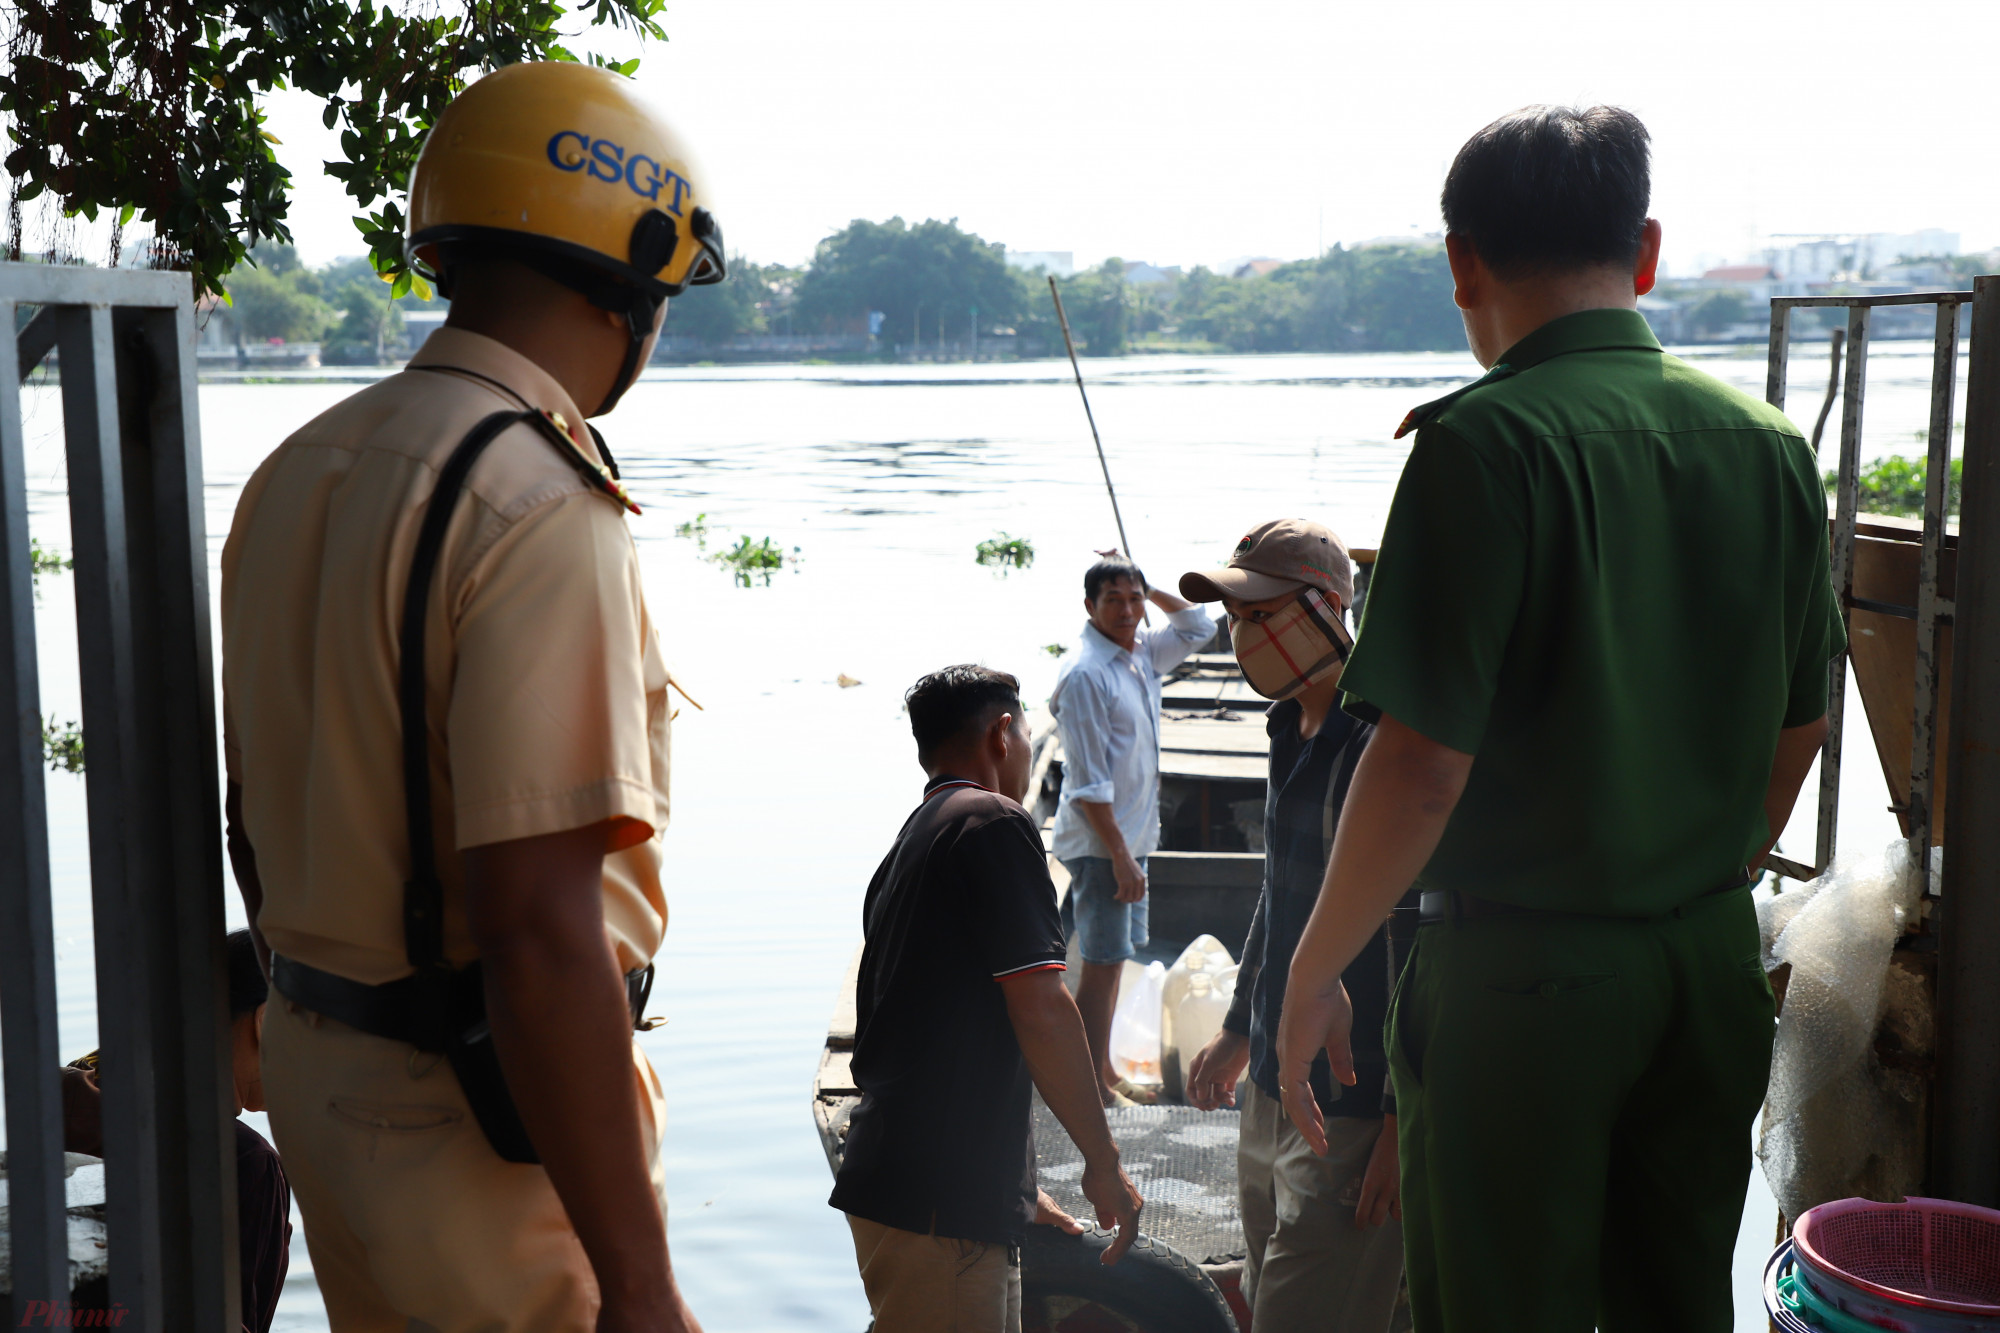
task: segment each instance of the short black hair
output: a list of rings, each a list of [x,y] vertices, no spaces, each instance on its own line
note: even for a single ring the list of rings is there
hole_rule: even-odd
[[[1578,108],[1540,105],[1520,109],[1489,124],[1465,143],[1450,166],[1440,201],[1447,231],[1464,237],[1487,266],[1503,280],[1612,264],[1630,264],[1636,259],[1650,203],[1650,139],[1644,124],[1628,110],[1609,106]]]
[[[924,676],[907,691],[904,698],[921,764],[929,769],[937,749],[976,727],[983,727],[994,712],[1012,712],[1017,719],[1023,716],[1016,676],[972,663],[950,666]]]
[[[252,1012],[268,999],[268,986],[256,953],[250,932],[246,929],[229,933],[225,941],[228,970],[228,994],[229,1014],[232,1019]]]
[[[1084,578],[1084,588],[1087,600],[1094,603],[1106,585],[1120,579],[1130,579],[1143,593],[1149,586],[1142,571],[1131,561],[1122,557],[1100,559],[1086,571]]]

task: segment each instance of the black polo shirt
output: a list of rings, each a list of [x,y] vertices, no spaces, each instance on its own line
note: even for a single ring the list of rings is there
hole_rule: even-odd
[[[830,1204],[845,1212],[897,1229],[979,1241],[1016,1242],[1034,1217],[1036,1189],[1030,1119],[1031,1082],[997,980],[1037,969],[1063,968],[1064,942],[1040,832],[1022,806],[994,792],[956,778],[933,779],[871,881],[864,904],[865,945],[858,980],[854,1079],[863,1096],[853,1116]]]

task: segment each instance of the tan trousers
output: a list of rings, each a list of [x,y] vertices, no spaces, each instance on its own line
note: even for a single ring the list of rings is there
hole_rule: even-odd
[[[1016,1253],[1007,1245],[920,1234],[890,1227],[848,1214],[858,1264],[873,1318],[873,1333],[1019,1333],[1021,1326],[1021,1275]]]
[[[449,1063],[300,1009],[274,994],[263,1029],[263,1080],[274,1138],[302,1213],[312,1264],[335,1333],[593,1333],[600,1299],[592,1269],[542,1166],[502,1162],[474,1120]],[[665,1214],[664,1180],[657,1150],[665,1103],[659,1079],[634,1046],[634,1090],[650,1121],[648,1166]]]
[[[1283,1112],[1282,1104],[1246,1079],[1240,1101],[1239,1182],[1247,1255],[1242,1291],[1252,1311],[1252,1333],[1383,1333],[1408,1326],[1407,1305],[1397,1302],[1403,1274],[1400,1225],[1392,1219],[1366,1231],[1355,1227],[1355,1211],[1366,1166],[1383,1123],[1380,1119],[1328,1118],[1329,1156],[1318,1158]]]

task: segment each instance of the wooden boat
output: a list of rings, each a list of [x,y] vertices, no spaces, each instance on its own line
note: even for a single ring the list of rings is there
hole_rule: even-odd
[[[1238,1292],[1243,1246],[1236,1180],[1237,1112],[1161,1104],[1106,1112],[1129,1173],[1147,1199],[1142,1234],[1164,1244],[1136,1250],[1114,1271],[1096,1265],[1094,1250],[1062,1238],[1036,1237],[1023,1252],[1024,1332],[1082,1327],[1152,1333],[1226,1333],[1249,1325]],[[1267,701],[1247,687],[1222,628],[1163,683],[1161,740],[1162,846],[1149,859],[1151,956],[1171,962],[1188,942],[1209,933],[1236,953],[1247,935],[1263,874],[1262,822],[1268,762]],[[813,1113],[830,1168],[837,1171],[849,1117],[860,1098],[850,1070],[856,1024],[854,994],[861,953],[856,949],[844,980],[814,1083]],[[1087,1220],[1091,1213],[1078,1187],[1082,1161],[1067,1136],[1037,1098],[1034,1134],[1042,1187],[1074,1215]],[[1049,837],[1063,776],[1061,742],[1051,722],[1038,733],[1028,806]],[[1362,597],[1375,552],[1357,551]],[[1059,895],[1067,893],[1068,874],[1050,857]]]

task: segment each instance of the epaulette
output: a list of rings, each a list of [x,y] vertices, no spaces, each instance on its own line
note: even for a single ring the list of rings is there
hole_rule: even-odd
[[[1512,376],[1516,371],[1506,363],[1500,363],[1493,366],[1484,376],[1440,398],[1414,408],[1406,416],[1392,438],[1399,439],[1419,427],[1440,411],[1468,393],[1487,385]]]

